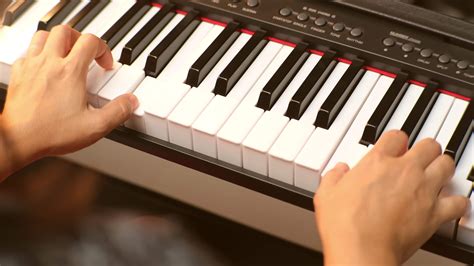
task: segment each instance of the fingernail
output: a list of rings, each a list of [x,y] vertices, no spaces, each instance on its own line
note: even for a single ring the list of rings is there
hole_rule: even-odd
[[[137,97],[133,94],[130,94],[129,97],[130,102],[132,106],[132,109],[135,110],[137,109],[139,105],[139,101]]]

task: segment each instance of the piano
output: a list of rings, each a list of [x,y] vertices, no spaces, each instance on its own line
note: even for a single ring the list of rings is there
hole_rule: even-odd
[[[409,136],[410,146],[426,137],[435,138],[456,162],[456,171],[452,180],[440,193],[468,196],[474,205],[473,183],[474,143],[473,125],[474,69],[474,24],[401,2],[384,0],[337,0],[333,1],[287,0],[195,0],[188,1],[100,0],[16,0],[7,8],[0,31],[0,79],[2,99],[6,96],[12,64],[24,54],[31,38],[38,29],[48,30],[59,24],[68,25],[83,33],[100,36],[111,47],[115,62],[113,70],[106,71],[93,64],[90,68],[87,83],[89,104],[100,108],[119,95],[132,92],[140,99],[140,106],[131,119],[96,145],[66,157],[71,160],[107,173],[129,182],[180,200],[238,222],[313,249],[321,248],[314,226],[312,197],[323,174],[340,161],[353,165],[368,152],[383,132],[393,129],[404,130]],[[474,263],[474,209],[462,219],[445,224],[422,248],[427,251],[463,263]]]

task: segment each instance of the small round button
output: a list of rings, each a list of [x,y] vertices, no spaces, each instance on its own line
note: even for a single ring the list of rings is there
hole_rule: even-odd
[[[247,5],[250,7],[257,7],[259,4],[259,0],[247,0]]]
[[[413,45],[408,43],[409,44],[405,44],[402,46],[402,50],[407,53],[409,53],[413,51],[414,50],[414,46]]]
[[[387,38],[383,40],[383,45],[387,47],[391,47],[395,45],[395,40],[392,38]]]
[[[363,33],[362,29],[358,28],[355,28],[351,30],[350,34],[354,37],[359,37],[363,35]]]
[[[423,49],[422,51],[421,49],[420,55],[425,58],[430,58],[432,56],[433,52],[431,49]]]
[[[280,15],[286,17],[290,16],[292,14],[292,10],[288,8],[284,8],[280,10]]]
[[[446,64],[450,62],[451,61],[451,57],[449,55],[443,54],[445,55],[441,55],[439,58],[439,62],[443,64]]]
[[[327,24],[327,20],[325,18],[319,17],[321,18],[317,18],[315,21],[315,25],[320,26],[318,27],[322,27],[326,25]]]
[[[303,13],[298,14],[297,19],[301,21],[307,21],[309,19],[309,15],[308,14],[303,12]]]
[[[337,32],[341,32],[345,29],[345,25],[342,23],[336,23],[335,25],[334,23],[333,30]]]
[[[468,68],[469,66],[469,62],[465,61],[459,61],[457,65],[458,68],[464,70]]]

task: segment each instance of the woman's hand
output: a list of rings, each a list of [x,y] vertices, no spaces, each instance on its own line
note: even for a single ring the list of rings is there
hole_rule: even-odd
[[[12,162],[6,175],[32,161],[44,156],[64,154],[78,150],[96,142],[113,129],[128,119],[138,104],[136,97],[130,94],[119,97],[100,110],[89,107],[87,102],[86,81],[89,66],[94,60],[102,67],[106,69],[112,68],[113,60],[110,50],[104,42],[95,36],[87,34],[82,35],[68,26],[56,26],[50,33],[43,31],[37,32],[32,41],[25,57],[14,63],[4,111],[1,117],[2,132],[0,134],[6,150],[10,155],[6,160]],[[2,175],[0,168],[0,180]]]
[[[385,134],[369,153],[351,171],[346,164],[339,164],[322,178],[321,185],[314,198],[317,222],[326,258],[328,264],[375,265],[399,265],[407,259],[424,243],[428,240],[441,224],[461,217],[467,209],[469,199],[459,196],[443,197],[439,195],[440,190],[452,177],[455,167],[453,160],[445,155],[441,155],[440,145],[432,139],[426,139],[415,145],[411,150],[407,151],[407,135],[400,131],[392,131]]]

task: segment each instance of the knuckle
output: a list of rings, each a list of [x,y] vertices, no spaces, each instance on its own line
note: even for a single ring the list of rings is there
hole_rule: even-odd
[[[68,25],[61,24],[61,25],[54,26],[51,31],[51,33],[63,32],[67,32],[72,30],[72,28]]]
[[[436,150],[438,154],[441,154],[442,149],[440,144],[433,138],[429,138],[425,139],[425,141],[426,145]]]
[[[90,33],[85,33],[87,34],[82,34],[80,38],[84,40],[86,43],[90,43],[94,44],[98,42],[99,40],[100,39],[96,36]]]

